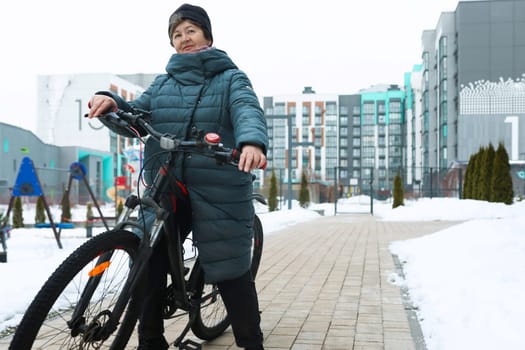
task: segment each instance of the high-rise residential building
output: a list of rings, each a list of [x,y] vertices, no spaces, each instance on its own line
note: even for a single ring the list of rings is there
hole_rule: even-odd
[[[360,175],[358,182],[362,192],[369,193],[369,187],[374,188],[376,193],[382,196],[389,196],[392,182],[398,172],[403,172],[406,162],[406,137],[404,108],[405,92],[396,85],[378,85],[360,91],[361,101],[359,115],[353,114],[353,120],[352,133],[356,138],[360,138],[360,145],[353,148],[354,161],[351,168],[353,173]]]
[[[289,172],[284,177],[287,182],[291,176],[291,182],[299,182],[303,171],[307,174],[310,181],[337,183],[339,187],[339,196],[345,193],[352,194],[367,192],[372,181],[378,189],[388,195],[393,178],[405,162],[403,150],[405,145],[404,112],[404,92],[396,85],[383,85],[372,87],[354,95],[328,95],[316,94],[310,87],[306,87],[302,94],[282,96],[264,97],[264,108],[268,124],[270,143],[268,154],[268,168],[285,169],[290,164]]]
[[[455,12],[442,13],[436,29],[423,32],[423,113],[428,115],[428,126],[423,132],[429,135],[425,140],[424,163],[429,166],[447,167],[453,161],[468,161],[470,155],[478,151],[479,147],[503,142],[509,151],[510,160],[525,159],[525,144],[519,143],[519,139],[512,136],[514,131],[525,130],[525,52],[525,29],[525,0],[492,0],[459,2]]]
[[[288,183],[299,182],[304,172],[310,181],[333,181],[339,165],[339,135],[340,131],[338,117],[338,95],[318,94],[310,87],[305,87],[303,94],[263,97],[263,106],[267,120],[270,145],[267,156],[268,160],[268,169],[273,169],[282,173],[283,169],[287,169],[282,176]]]
[[[525,0],[491,0],[487,1],[460,1],[455,11],[442,13],[435,29],[424,31],[422,35],[422,56],[421,113],[412,116],[416,121],[421,118],[421,165],[424,174],[431,174],[433,169],[447,169],[459,163],[466,163],[472,154],[491,143],[496,147],[501,141],[508,151],[511,162],[517,163],[525,161],[525,143],[520,141],[525,137],[525,34]],[[430,182],[424,175],[423,182]]]

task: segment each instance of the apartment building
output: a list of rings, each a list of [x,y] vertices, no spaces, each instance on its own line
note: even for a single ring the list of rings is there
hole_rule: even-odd
[[[523,172],[519,164],[525,161],[525,142],[520,142],[525,136],[525,35],[525,0],[491,0],[487,1],[459,1],[455,12],[442,12],[435,29],[422,32],[422,85],[412,87],[421,88],[421,113],[413,114],[411,123],[421,127],[421,144],[415,147],[420,149],[423,183],[432,182],[432,169],[445,169],[468,162],[470,155],[491,143],[496,147],[501,141],[505,146],[516,173],[512,175],[518,180]]]
[[[404,120],[404,92],[396,85],[379,85],[361,91],[354,95],[334,95],[318,94],[310,87],[306,87],[301,94],[284,96],[264,97],[264,108],[268,124],[270,143],[268,155],[268,169],[284,169],[291,165],[284,176],[285,182],[298,183],[305,172],[310,182],[321,182],[338,183],[338,195],[363,193],[368,191],[371,180],[381,190],[388,192],[389,184],[403,163],[405,139]]]

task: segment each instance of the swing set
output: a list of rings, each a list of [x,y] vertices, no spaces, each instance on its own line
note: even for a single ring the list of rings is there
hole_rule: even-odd
[[[7,262],[7,240],[10,228],[8,224],[9,216],[14,205],[15,198],[23,196],[38,197],[42,199],[49,223],[50,224],[38,224],[34,226],[43,228],[48,227],[52,229],[59,249],[63,248],[60,238],[62,228],[69,228],[74,227],[72,223],[66,222],[54,223],[50,209],[43,192],[42,187],[32,160],[28,157],[24,157],[20,166],[16,181],[9,202],[8,208],[3,221],[0,225],[0,242],[3,251],[0,251],[0,262]],[[85,166],[79,162],[73,162],[69,168],[69,178],[67,186],[65,190],[64,196],[69,199],[71,185],[73,180],[83,181],[89,193],[103,223],[106,229],[110,229],[97,201],[86,177],[87,172]]]

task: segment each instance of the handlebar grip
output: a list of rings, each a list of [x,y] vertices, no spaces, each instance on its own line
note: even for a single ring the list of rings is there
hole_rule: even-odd
[[[239,150],[235,149],[233,149],[231,153],[232,161],[236,163],[238,163],[240,161],[240,157],[241,153]]]
[[[232,161],[236,163],[238,163],[240,159],[241,153],[239,150],[235,149],[233,149],[231,153]],[[266,170],[267,166],[267,160],[265,160],[264,164],[260,167],[257,169]]]

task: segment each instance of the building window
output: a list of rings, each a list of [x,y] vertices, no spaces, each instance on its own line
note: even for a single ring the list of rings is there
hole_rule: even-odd
[[[440,38],[439,43],[439,53],[440,57],[444,57],[447,56],[447,38],[448,37],[444,36]]]
[[[374,114],[375,112],[375,106],[374,102],[368,102],[363,104],[363,114]]]
[[[9,149],[9,143],[8,139],[4,139],[3,150],[4,148],[4,153],[8,153]]]
[[[392,124],[400,124],[401,122],[401,113],[397,112],[393,113],[390,113],[389,116],[389,123]]]
[[[394,102],[390,102],[389,105],[389,111],[390,113],[395,112],[401,113],[401,103],[397,101]]]
[[[304,103],[302,107],[302,114],[305,115],[310,116],[310,112],[311,104],[309,103]]]
[[[275,115],[285,115],[285,104],[283,103],[276,103],[274,109]]]
[[[375,115],[373,114],[366,114],[368,115],[363,115],[363,125],[374,125],[375,123]]]
[[[326,102],[326,114],[329,115],[336,115],[337,113],[337,106],[336,102],[332,102],[334,101],[330,102]]]

